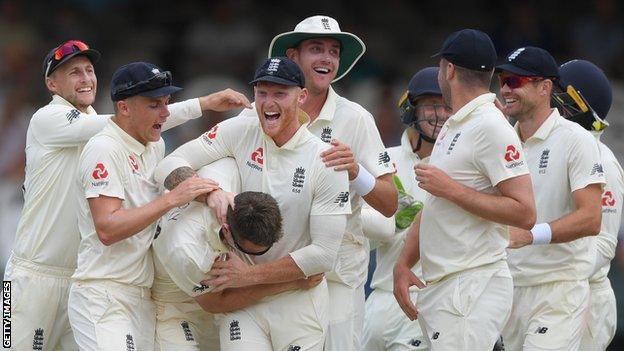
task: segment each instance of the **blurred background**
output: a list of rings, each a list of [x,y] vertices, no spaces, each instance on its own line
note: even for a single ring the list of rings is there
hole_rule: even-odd
[[[611,124],[603,139],[614,151],[620,162],[624,161],[624,64],[624,5],[616,0],[569,1],[565,3],[552,1],[430,1],[386,0],[382,1],[328,0],[301,2],[236,0],[226,1],[183,1],[167,2],[136,0],[24,1],[0,0],[0,273],[9,254],[22,205],[21,185],[24,177],[24,150],[26,130],[33,112],[50,101],[50,97],[43,83],[42,60],[50,49],[69,39],[80,39],[103,54],[96,66],[99,95],[94,106],[99,113],[112,113],[109,86],[111,75],[120,65],[133,61],[148,61],[173,72],[175,82],[186,89],[175,98],[179,100],[207,94],[228,87],[241,91],[252,97],[248,83],[256,67],[266,56],[270,41],[276,34],[292,30],[299,21],[311,15],[324,14],[336,18],[343,30],[357,34],[367,44],[367,52],[353,70],[334,87],[338,93],[361,104],[372,113],[387,147],[398,145],[403,127],[399,121],[396,103],[412,75],[421,68],[438,64],[429,56],[437,50],[446,36],[456,30],[468,27],[480,29],[490,34],[502,61],[511,50],[524,45],[540,46],[550,51],[560,64],[575,57],[590,60],[605,70],[614,88],[614,103],[608,118]],[[203,117],[165,134],[168,150],[200,134],[231,114],[208,113]],[[612,264],[611,277],[618,298],[619,334],[611,345],[613,350],[624,350],[624,250],[620,245],[619,255]]]

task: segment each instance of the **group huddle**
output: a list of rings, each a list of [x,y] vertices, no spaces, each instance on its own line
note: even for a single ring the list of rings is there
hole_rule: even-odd
[[[616,248],[624,188],[624,172],[611,151],[599,140],[611,103],[611,89],[605,74],[589,61],[573,60],[559,67],[547,50],[530,46],[514,49],[500,66],[489,35],[469,28],[450,34],[437,54],[439,65],[417,71],[399,102],[400,119],[406,126],[399,146],[385,148],[372,115],[358,104],[338,95],[330,84],[346,76],[366,50],[358,36],[341,30],[335,18],[317,15],[303,20],[291,31],[277,35],[269,45],[268,56],[253,76],[254,101],[231,89],[169,105],[170,96],[182,89],[174,85],[171,73],[145,61],[123,65],[113,74],[110,94],[115,114],[99,116],[92,107],[98,87],[94,67],[101,53],[74,39],[52,49],[44,59],[43,76],[53,100],[34,114],[27,131],[25,201],[5,279],[12,282],[12,350],[343,350],[605,350],[615,333],[615,298],[607,274]],[[221,122],[166,156],[161,132],[202,116],[202,112],[243,108],[239,115]],[[376,248],[376,266],[371,283],[373,291],[365,301],[369,251]],[[498,77],[502,102],[489,90],[493,75]]]

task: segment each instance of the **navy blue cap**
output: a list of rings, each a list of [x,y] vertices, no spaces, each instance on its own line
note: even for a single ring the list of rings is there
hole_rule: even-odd
[[[443,57],[450,62],[458,66],[472,70],[483,71],[490,71],[494,68],[497,58],[496,51],[490,37],[485,33],[481,31],[473,29],[463,29],[448,36],[439,52],[434,55]]]
[[[530,46],[526,46],[517,49],[511,52],[508,56],[505,63],[496,67],[496,72],[506,71],[520,76],[533,77],[559,78],[559,71],[557,63],[551,54],[542,48]]]
[[[85,56],[94,64],[100,59],[101,55],[97,50],[91,49],[84,42],[77,40],[69,40],[56,47],[52,48],[44,58],[43,67],[44,78],[47,78],[57,68],[64,63],[77,56]],[[60,58],[56,58],[57,49],[59,54]]]
[[[129,98],[137,95],[149,97],[158,97],[170,95],[183,89],[172,85],[172,74],[168,71],[162,71],[156,66],[150,63],[144,62],[133,62],[119,68],[113,75],[111,85],[111,100],[117,101]]]
[[[424,95],[442,95],[437,78],[439,70],[439,67],[427,67],[417,72],[411,79],[408,85],[408,90],[409,98],[412,100]]]
[[[564,88],[571,84],[578,92],[580,92],[592,109],[597,113],[600,118],[605,119],[610,109],[612,102],[612,90],[608,79],[602,70],[591,62],[584,60],[573,60],[561,65],[559,70],[561,80],[561,84]]]
[[[253,80],[249,83],[254,85],[262,81],[275,83],[281,85],[305,87],[305,81],[304,74],[296,63],[287,57],[274,57],[266,60],[256,71]]]

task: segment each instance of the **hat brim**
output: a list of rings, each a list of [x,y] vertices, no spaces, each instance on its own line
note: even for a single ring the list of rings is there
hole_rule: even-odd
[[[248,84],[255,85],[259,82],[269,82],[282,85],[291,86],[299,86],[299,84],[297,83],[283,78],[270,75],[266,75],[255,79]]]
[[[341,50],[339,67],[335,79],[331,82],[333,83],[344,77],[353,67],[365,52],[366,48],[362,40],[355,35],[347,32],[333,33],[323,33],[295,32],[293,31],[280,34],[274,37],[270,45],[267,57],[286,56],[287,49],[296,47],[302,40],[317,38],[332,38],[341,42]]]
[[[48,77],[59,67],[66,62],[77,56],[86,56],[90,60],[93,65],[100,59],[101,55],[98,51],[91,49],[75,52],[62,58],[48,73]]]
[[[542,75],[537,74],[508,63],[507,63],[495,67],[495,72],[498,73],[505,72],[509,72],[520,76],[531,77],[537,77]]]
[[[182,90],[184,90],[182,88],[175,86],[166,86],[152,90],[143,92],[136,94],[137,95],[147,97],[160,97],[173,94]]]

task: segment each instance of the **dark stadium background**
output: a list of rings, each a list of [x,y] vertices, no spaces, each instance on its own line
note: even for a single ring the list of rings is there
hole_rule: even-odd
[[[412,74],[423,67],[438,64],[431,56],[450,32],[466,27],[478,28],[490,34],[502,59],[512,49],[525,45],[540,46],[550,51],[560,64],[572,58],[585,58],[601,66],[610,77],[614,90],[614,105],[608,118],[612,125],[603,138],[613,149],[620,161],[624,161],[624,114],[624,23],[624,5],[616,0],[581,1],[405,1],[395,0],[373,1],[346,1],[324,0],[305,2],[235,0],[229,1],[126,1],[118,0],[30,1],[0,0],[0,255],[1,273],[9,253],[22,202],[20,187],[23,180],[25,134],[29,119],[35,110],[50,101],[42,80],[42,59],[49,49],[67,39],[81,39],[102,53],[102,59],[96,66],[99,82],[99,92],[95,107],[101,113],[113,111],[109,96],[109,82],[113,71],[125,62],[146,60],[173,72],[176,83],[186,88],[176,99],[206,94],[227,87],[238,89],[252,97],[248,83],[256,66],[265,56],[272,36],[293,29],[296,23],[309,15],[324,14],[337,18],[343,30],[352,32],[361,37],[367,46],[367,53],[351,73],[334,87],[341,93],[372,111],[387,147],[397,145],[403,128],[398,119],[396,102]],[[618,300],[619,330],[610,350],[624,350],[624,249],[620,248],[610,274]],[[165,134],[169,150],[202,132],[230,114],[214,114]]]

